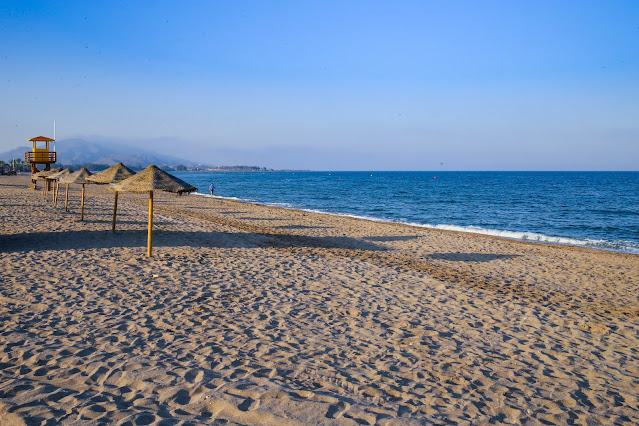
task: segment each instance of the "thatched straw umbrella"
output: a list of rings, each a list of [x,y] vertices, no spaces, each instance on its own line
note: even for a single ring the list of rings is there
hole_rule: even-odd
[[[85,188],[85,184],[90,183],[85,179],[91,175],[91,174],[86,168],[82,168],[78,171],[70,174],[60,179],[59,182],[66,185],[65,211],[68,211],[68,200],[69,184],[81,184],[82,186],[81,216],[81,220],[85,219],[84,218],[84,208]]]
[[[140,193],[149,192],[149,214],[148,225],[147,256],[152,257],[152,234],[153,212],[153,192],[159,190],[181,194],[187,192],[191,192],[196,190],[196,188],[176,177],[160,169],[156,165],[151,165],[133,176],[114,185],[109,189],[115,191]]]
[[[50,169],[49,171],[40,171],[31,175],[31,180],[33,184],[34,182],[34,189],[37,189],[37,183],[38,179],[43,178],[50,173]]]
[[[73,169],[67,168],[63,170],[45,177],[45,179],[54,181],[54,194],[53,198],[54,206],[57,206],[58,197],[59,193],[59,179],[63,178],[73,173]]]
[[[117,183],[134,175],[136,173],[121,163],[119,163],[105,170],[88,177],[87,180],[93,183],[102,184],[106,184]],[[116,218],[117,213],[118,191],[114,191],[115,193],[114,207],[112,223],[112,232],[115,232]]]
[[[37,184],[38,180],[42,179],[44,180],[45,176],[49,174],[49,171],[41,171],[37,173],[31,175],[31,177],[32,181],[35,185],[34,189],[37,190]],[[41,197],[44,199],[46,194],[46,186],[45,182],[43,182]]]
[[[42,179],[44,181],[43,188],[43,199],[44,197],[45,199],[48,194],[49,185],[47,183],[46,178],[51,175],[59,172],[63,169],[61,168],[55,168],[55,169],[44,171],[39,172],[32,175],[32,181],[34,180],[36,183],[38,179]]]

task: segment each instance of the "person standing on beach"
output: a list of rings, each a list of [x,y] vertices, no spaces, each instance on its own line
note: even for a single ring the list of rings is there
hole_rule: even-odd
[[[215,187],[213,182],[209,186],[210,195],[213,196],[214,194]]]

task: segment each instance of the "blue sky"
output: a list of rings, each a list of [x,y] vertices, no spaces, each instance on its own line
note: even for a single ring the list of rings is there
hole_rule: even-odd
[[[163,1],[42,1],[0,1],[0,151],[13,149],[35,135],[52,136],[52,121],[57,121],[57,140],[75,137],[137,146],[210,164],[247,164],[278,168],[334,170],[639,170],[639,1],[615,1],[275,1]]]

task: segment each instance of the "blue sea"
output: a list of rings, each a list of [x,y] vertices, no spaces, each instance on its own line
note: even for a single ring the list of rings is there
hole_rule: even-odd
[[[397,222],[426,227],[486,234],[523,240],[587,246],[635,253],[639,253],[639,172],[263,172],[179,172],[174,174],[197,187],[200,194],[208,194],[208,183],[215,182],[215,196],[261,204],[384,221]]]

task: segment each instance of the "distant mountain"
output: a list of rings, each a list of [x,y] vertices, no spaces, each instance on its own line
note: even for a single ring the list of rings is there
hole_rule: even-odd
[[[24,161],[24,152],[30,150],[31,150],[31,148],[27,148],[26,146],[22,147],[19,147],[12,150],[1,153],[0,154],[0,160],[7,162],[14,159],[18,158]]]
[[[64,165],[91,163],[112,165],[120,162],[130,166],[140,166],[145,167],[151,164],[155,164],[159,166],[173,166],[180,165],[193,166],[198,164],[192,161],[156,153],[152,151],[133,147],[103,142],[99,143],[80,139],[66,139],[56,141],[56,148],[58,164],[66,164]],[[0,160],[8,161],[15,158],[24,159],[24,151],[30,151],[31,147],[23,146],[0,154]]]

